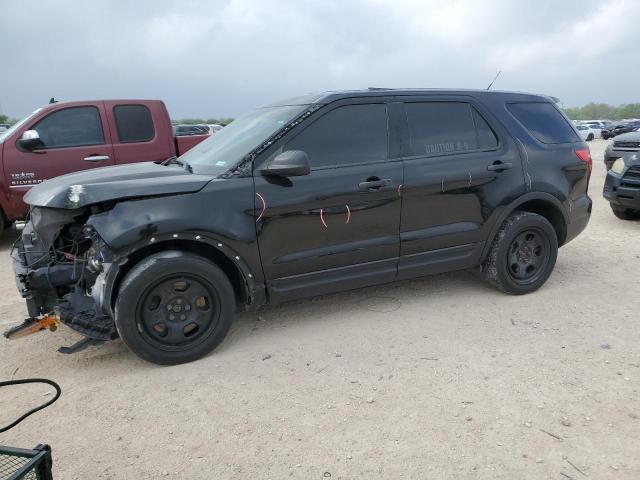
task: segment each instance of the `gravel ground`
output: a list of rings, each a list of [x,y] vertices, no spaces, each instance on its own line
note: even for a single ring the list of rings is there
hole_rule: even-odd
[[[78,337],[66,328],[13,342],[0,339],[0,379],[44,376],[59,381],[65,393],[55,405],[0,437],[1,444],[29,447],[45,441],[53,446],[55,479],[249,478],[264,479],[376,478],[629,479],[640,479],[640,298],[638,288],[640,222],[618,221],[602,197],[604,140],[590,143],[595,162],[591,193],[595,203],[590,226],[580,237],[561,249],[554,274],[540,291],[524,297],[510,297],[493,290],[466,271],[334,295],[239,315],[227,339],[212,355],[192,364],[162,368],[141,361],[118,342],[67,357],[56,352],[57,347],[73,343]],[[22,320],[26,310],[14,286],[8,253],[10,240],[4,239],[0,256],[0,328]],[[3,388],[0,406],[0,424],[51,395],[47,388]]]

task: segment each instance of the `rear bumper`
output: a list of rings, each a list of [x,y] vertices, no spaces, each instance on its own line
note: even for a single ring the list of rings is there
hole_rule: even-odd
[[[640,210],[640,188],[634,188],[626,186],[621,186],[622,177],[611,172],[609,172],[606,178],[603,193],[604,198],[614,205],[627,208]]]
[[[590,219],[592,208],[592,199],[586,194],[571,203],[571,209],[569,213],[569,222],[567,226],[567,233],[565,241],[565,244],[572,240],[582,232],[587,226]]]

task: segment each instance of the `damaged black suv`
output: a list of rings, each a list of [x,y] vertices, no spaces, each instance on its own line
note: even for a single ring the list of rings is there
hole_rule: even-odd
[[[234,122],[181,157],[161,164],[146,163],[96,169],[63,176],[34,187],[26,197],[32,213],[13,254],[18,288],[27,302],[29,317],[21,329],[60,321],[87,337],[66,352],[120,337],[140,357],[163,365],[192,361],[212,351],[225,337],[236,310],[453,270],[478,269],[490,284],[507,293],[522,294],[536,290],[549,278],[559,249],[587,227],[592,205],[587,192],[591,168],[589,149],[549,97],[517,93],[481,91],[371,89],[300,97],[258,109]]]

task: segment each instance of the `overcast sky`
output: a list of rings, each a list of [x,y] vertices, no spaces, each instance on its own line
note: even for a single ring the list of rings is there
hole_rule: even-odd
[[[326,90],[364,88],[369,86],[485,88],[499,68],[503,71],[494,88],[542,93],[559,97],[566,106],[578,106],[593,100],[615,104],[640,102],[640,0],[519,0],[226,0],[78,1],[0,0],[0,112],[20,118],[54,96],[61,100],[140,97],[164,99],[173,118],[236,116],[252,108],[285,97]]]

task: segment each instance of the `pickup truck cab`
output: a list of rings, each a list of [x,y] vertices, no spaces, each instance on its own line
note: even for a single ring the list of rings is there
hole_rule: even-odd
[[[69,173],[93,168],[140,162],[159,162],[182,154],[201,141],[207,138],[206,134],[181,138],[174,137],[169,116],[164,103],[158,100],[97,100],[53,103],[37,110],[7,130],[0,133],[0,164],[2,168],[0,175],[0,229],[5,228],[14,221],[26,218],[29,208],[21,199],[31,187],[48,179]]]

